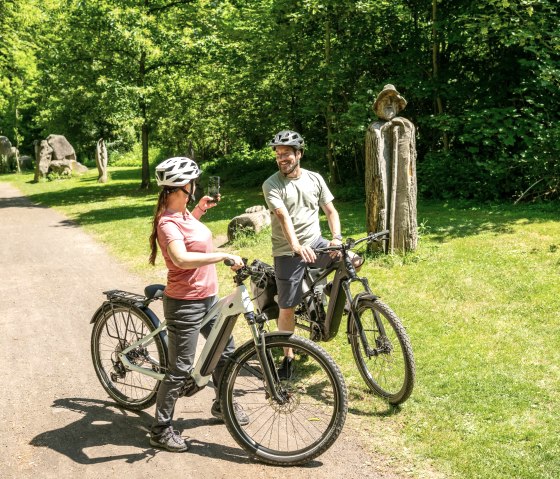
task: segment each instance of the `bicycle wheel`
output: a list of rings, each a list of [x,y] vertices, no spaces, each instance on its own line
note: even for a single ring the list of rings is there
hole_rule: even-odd
[[[221,406],[227,428],[239,445],[253,457],[270,464],[279,465],[296,465],[304,463],[320,455],[332,445],[342,430],[347,412],[347,391],[341,371],[324,349],[307,339],[296,336],[278,335],[266,336],[266,355],[272,367],[277,368],[281,365],[285,347],[294,349],[291,378],[278,383],[278,389],[283,398],[282,404],[268,396],[264,382],[262,368],[256,354],[254,343],[248,342],[236,351],[225,369],[220,389]],[[250,421],[248,425],[240,425],[235,413],[238,408],[243,408]]]
[[[384,398],[391,404],[395,405],[403,403],[409,397],[413,390],[415,374],[415,364],[411,344],[404,327],[394,312],[383,302],[376,300],[363,299],[358,301],[357,311],[369,346],[367,352],[363,344],[354,318],[350,318],[349,338],[355,360],[361,375],[371,391]]]
[[[155,329],[149,318],[139,309],[125,305],[113,304],[113,308],[108,308],[99,312],[100,316],[94,324],[91,340],[92,359],[97,376],[106,392],[116,401],[125,408],[133,410],[139,410],[147,408],[155,403],[160,381],[144,374],[134,371],[126,370],[118,355],[123,350]],[[161,335],[157,335],[147,344],[132,350],[126,355],[130,362],[135,365],[148,368],[159,373],[164,373],[167,365],[167,351]]]

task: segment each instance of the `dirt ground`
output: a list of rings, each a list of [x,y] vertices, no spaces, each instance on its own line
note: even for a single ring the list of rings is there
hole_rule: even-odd
[[[191,439],[193,447],[188,453],[174,454],[149,447],[147,432],[152,419],[153,408],[136,413],[123,410],[111,402],[97,380],[90,359],[90,318],[103,299],[102,291],[115,288],[143,292],[144,282],[121,265],[88,235],[56,211],[33,204],[7,183],[0,182],[0,304],[2,333],[0,337],[0,401],[0,478],[102,478],[123,477],[224,478],[228,477],[273,478],[397,478],[390,465],[382,459],[368,455],[348,421],[341,436],[329,451],[304,467],[287,468],[273,467],[250,461],[229,435],[225,427],[209,414],[213,392],[208,389],[191,398],[182,398],[177,406],[175,427]]]

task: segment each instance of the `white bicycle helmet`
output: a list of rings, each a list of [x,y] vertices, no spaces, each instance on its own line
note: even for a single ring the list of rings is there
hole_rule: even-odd
[[[186,185],[193,180],[199,177],[201,173],[197,164],[192,160],[186,157],[174,157],[168,159],[156,166],[156,179],[158,186],[182,187]]]

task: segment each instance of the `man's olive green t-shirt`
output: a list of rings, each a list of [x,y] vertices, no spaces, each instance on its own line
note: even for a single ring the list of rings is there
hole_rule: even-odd
[[[276,209],[285,207],[293,223],[296,236],[301,245],[309,246],[321,236],[319,217],[319,211],[320,207],[333,201],[334,197],[320,174],[303,169],[301,169],[301,176],[297,178],[287,178],[280,172],[275,173],[264,182],[263,187],[264,196],[271,213],[272,241],[272,256],[292,255],[292,250],[284,235],[280,222],[274,213]]]

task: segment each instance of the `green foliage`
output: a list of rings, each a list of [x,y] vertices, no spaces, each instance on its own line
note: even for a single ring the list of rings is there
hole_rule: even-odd
[[[108,162],[109,166],[124,167],[141,167],[142,163],[142,145],[137,143],[128,151],[122,152],[114,150],[109,150],[109,155]],[[153,169],[158,163],[160,163],[168,157],[161,148],[155,146],[149,148],[149,162]]]
[[[363,183],[365,130],[376,119],[370,105],[386,83],[393,83],[409,102],[402,114],[417,126],[419,189],[424,196],[490,199],[547,199],[559,196],[560,108],[560,37],[558,33],[558,1],[548,0],[470,2],[462,0],[442,1],[258,0],[193,1],[151,0],[147,1],[9,0],[0,13],[4,27],[0,33],[0,131],[31,154],[33,141],[52,133],[65,134],[81,158],[93,159],[96,141],[103,136],[110,151],[127,152],[144,138],[144,158],[150,143],[170,155],[186,154],[203,163],[234,155],[246,156],[250,183],[258,182],[259,153],[273,133],[285,127],[301,131],[307,142],[305,165],[324,173],[330,183],[350,187]]]
[[[276,162],[270,148],[267,147],[260,150],[250,150],[246,148],[242,151],[230,154],[205,163],[201,165],[206,176],[214,175],[222,177],[228,186],[237,187],[260,187],[265,180],[277,170]]]

